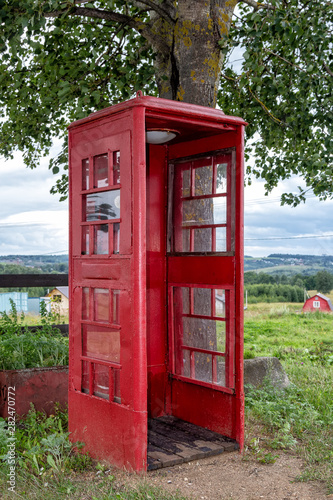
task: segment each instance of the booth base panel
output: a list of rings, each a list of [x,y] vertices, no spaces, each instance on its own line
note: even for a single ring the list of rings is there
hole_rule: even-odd
[[[200,459],[239,449],[239,445],[236,441],[209,430],[178,419],[172,416],[165,416],[148,420],[148,446],[147,469],[150,470],[173,466],[182,463]]]

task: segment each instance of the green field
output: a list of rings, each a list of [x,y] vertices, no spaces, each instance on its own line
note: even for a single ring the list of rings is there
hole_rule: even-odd
[[[251,393],[246,397],[247,417],[247,426],[251,427],[251,421],[261,422],[269,437],[260,442],[265,442],[264,449],[257,449],[252,440],[248,445],[258,455],[258,459],[269,462],[280,449],[291,449],[304,459],[305,467],[300,480],[316,479],[326,482],[328,493],[333,493],[333,314],[317,313],[301,313],[302,304],[256,304],[249,306],[245,314],[244,338],[245,342],[245,357],[274,356],[279,358],[292,384],[287,390],[278,395],[269,387]]]

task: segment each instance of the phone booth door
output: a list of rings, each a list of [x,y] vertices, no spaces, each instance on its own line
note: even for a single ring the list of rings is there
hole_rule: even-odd
[[[190,422],[232,436],[232,412],[228,395],[234,393],[235,381],[234,375],[235,283],[235,188],[236,153],[234,148],[207,154],[176,159],[169,162],[169,207],[168,270],[170,371],[172,380],[171,403],[173,415]],[[221,412],[221,405],[230,409]]]
[[[132,190],[132,175],[138,175],[139,169],[133,166],[132,157],[133,147],[131,129],[131,115],[124,114],[123,118],[108,117],[97,124],[88,122],[70,129],[71,243],[71,287],[72,291],[70,357],[69,422],[72,439],[84,442],[93,457],[106,457],[116,465],[136,470],[145,468],[147,440],[146,375],[145,349],[139,347],[143,342],[135,332],[139,330],[138,321],[142,320],[136,310],[138,293],[135,288],[136,279],[133,246],[133,218],[140,210]],[[142,163],[140,152],[134,157]]]

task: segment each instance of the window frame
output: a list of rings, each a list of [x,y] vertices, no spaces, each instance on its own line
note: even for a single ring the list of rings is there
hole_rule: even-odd
[[[235,313],[235,300],[234,287],[230,286],[180,283],[169,283],[168,291],[169,313],[169,371],[172,378],[211,388],[220,391],[233,394],[235,389],[234,366],[235,330],[235,323],[234,319]],[[225,351],[216,351],[186,346],[185,349],[193,352],[201,352],[212,356],[212,382],[208,382],[177,373],[176,364],[176,359],[180,354],[178,347],[183,348],[183,344],[177,347],[177,342],[175,329],[174,292],[174,288],[186,288],[195,289],[193,288],[216,290],[221,289],[225,291],[226,297],[225,314],[224,318],[213,315],[209,316],[182,314],[181,317],[190,317],[221,321],[225,323]],[[225,359],[225,385],[221,385],[216,382],[216,364],[218,356]],[[212,314],[215,308],[213,305]]]
[[[236,181],[235,177],[236,165],[236,148],[233,147],[191,156],[174,159],[169,161],[168,168],[168,186],[167,243],[167,256],[205,255],[235,256],[235,191]],[[204,225],[200,224],[188,226],[184,226],[177,221],[182,213],[181,203],[193,200],[217,199],[220,198],[226,198],[226,223],[210,224]],[[202,167],[202,165],[195,166],[194,164],[205,159],[211,158],[213,165],[212,187],[211,194],[199,195],[195,196],[195,170]],[[195,229],[212,229],[212,245],[215,248],[210,251],[193,251]],[[230,155],[227,171],[227,189],[225,193],[217,193],[217,178],[216,173],[219,160]],[[178,195],[182,192],[182,185],[175,186],[177,175],[184,170],[186,165],[190,164],[190,177],[191,181],[190,190],[190,196],[181,196],[177,196],[176,192],[178,189]],[[190,231],[190,251],[183,251],[175,250],[175,231]],[[217,251],[216,252],[216,229],[226,227],[226,251]],[[179,168],[178,172],[175,171],[178,166]]]
[[[93,155],[89,155],[81,159],[81,184],[82,188],[80,192],[82,210],[80,226],[81,228],[81,255],[94,258],[108,257],[119,254],[120,231],[122,219],[121,214],[121,209],[122,203],[121,198],[122,186],[120,180],[120,173],[121,152],[119,148],[115,149],[107,148],[107,151]],[[87,220],[86,205],[86,200],[89,195],[111,191],[119,191],[120,200],[119,217],[110,219],[103,219]],[[101,187],[94,187],[96,175],[95,164],[95,158],[108,154],[108,185]],[[96,249],[97,245],[97,234],[98,228],[103,226],[108,226],[107,247],[107,251],[102,253],[97,253]],[[116,164],[120,166],[116,170],[114,167]],[[117,159],[119,163],[114,163]]]

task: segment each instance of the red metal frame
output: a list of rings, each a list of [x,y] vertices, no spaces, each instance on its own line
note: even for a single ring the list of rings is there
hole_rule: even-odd
[[[84,441],[92,456],[108,460],[117,466],[138,471],[147,469],[147,416],[173,415],[232,437],[243,447],[244,401],[242,380],[243,268],[243,130],[246,122],[238,118],[226,116],[217,110],[155,98],[139,96],[134,99],[99,112],[69,126],[70,176],[70,344],[69,422],[72,439]],[[226,194],[215,193],[216,161],[213,165],[212,194],[202,198],[227,197],[227,222],[220,227],[227,227],[227,252],[186,255],[172,251],[169,235],[172,223],[167,213],[171,208],[171,196],[168,192],[168,165],[173,162],[178,167],[183,158],[212,155],[217,151],[222,159],[224,152],[232,155],[234,164],[229,168]],[[211,383],[175,374],[177,345],[175,341],[173,289],[180,287],[211,288],[211,319],[216,319],[214,289],[224,289],[229,306],[225,320],[227,335],[225,352],[211,351],[182,345],[181,349],[189,350],[194,375],[195,352],[206,353],[212,360]],[[165,145],[145,145],[145,128],[166,128],[179,130],[179,135],[172,143]],[[226,381],[223,387],[217,384],[217,361],[219,357],[226,359]],[[191,196],[179,199],[195,199],[195,169],[191,167]],[[194,249],[194,229],[189,229],[192,241],[190,251]],[[91,209],[87,217],[84,207],[88,199]],[[216,225],[210,224],[214,246]],[[100,301],[98,310],[93,303],[97,296]],[[120,201],[111,193],[119,190]],[[96,246],[97,227],[101,238]],[[93,162],[101,166],[97,173]],[[99,195],[101,201],[93,207]],[[118,159],[120,166],[120,179],[118,175]]]

